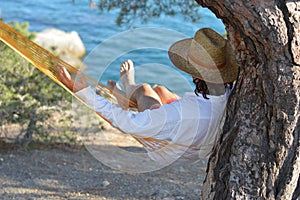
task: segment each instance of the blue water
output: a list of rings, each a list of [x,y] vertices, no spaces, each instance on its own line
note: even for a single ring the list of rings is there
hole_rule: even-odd
[[[136,66],[136,72],[137,82],[145,82],[163,84],[181,95],[183,93],[192,89],[190,77],[174,68],[168,58],[167,51],[168,47],[174,42],[180,39],[188,37],[192,37],[196,30],[205,27],[209,27],[222,34],[225,30],[224,26],[220,20],[216,18],[214,14],[207,9],[201,8],[200,12],[202,17],[200,21],[196,23],[190,21],[179,15],[174,17],[170,17],[166,16],[159,18],[150,19],[147,24],[143,24],[138,20],[129,26],[117,26],[115,22],[117,15],[116,11],[110,12],[100,12],[97,8],[89,9],[89,0],[77,0],[74,6],[71,0],[53,0],[49,1],[41,0],[0,0],[0,13],[5,22],[12,21],[26,21],[30,23],[30,31],[34,31],[38,32],[48,28],[57,28],[68,32],[73,31],[78,32],[86,48],[87,53],[83,61],[88,65],[86,73],[103,83],[110,79],[119,80],[119,74],[118,70],[121,62],[127,59],[132,59]]]

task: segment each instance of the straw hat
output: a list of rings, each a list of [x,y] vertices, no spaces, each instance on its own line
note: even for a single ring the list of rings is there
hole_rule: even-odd
[[[173,44],[169,49],[169,57],[172,62],[176,67],[185,72],[195,77],[210,83],[217,83],[219,84],[232,82],[236,80],[238,73],[238,67],[236,63],[233,55],[230,46],[224,38],[216,32],[211,29],[207,28],[203,28],[196,32],[194,38],[190,38],[178,41]]]

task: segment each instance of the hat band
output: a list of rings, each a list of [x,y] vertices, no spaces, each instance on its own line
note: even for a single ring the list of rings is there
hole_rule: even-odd
[[[191,55],[188,55],[188,58],[190,58],[192,62],[193,62],[197,65],[203,67],[207,69],[211,69],[211,70],[215,69],[219,69],[223,68],[226,64],[227,63],[222,63],[218,65],[213,65],[205,64],[198,60],[198,59]]]

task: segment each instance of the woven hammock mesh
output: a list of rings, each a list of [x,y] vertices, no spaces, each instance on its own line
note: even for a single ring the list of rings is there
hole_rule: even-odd
[[[65,62],[50,52],[27,38],[6,24],[0,20],[0,40],[17,52],[23,57],[46,75],[51,79],[70,93],[80,101],[85,104],[77,95],[66,87],[57,77],[57,66],[65,67],[71,74],[76,74],[78,71],[78,69]],[[163,148],[180,148],[187,148],[197,150],[199,150],[199,148],[194,147],[176,143],[170,144],[168,141],[145,137],[136,135],[132,135],[135,139],[141,143],[144,147],[152,151]],[[83,73],[82,73],[85,78],[90,82],[96,84],[98,89],[100,88],[101,94],[103,96],[106,98],[118,98],[118,101],[126,101],[126,103],[129,103],[130,107],[136,107],[136,104],[128,99],[122,95],[113,93],[111,89],[93,79],[89,76]],[[98,115],[105,120],[111,123],[97,112],[93,111]]]

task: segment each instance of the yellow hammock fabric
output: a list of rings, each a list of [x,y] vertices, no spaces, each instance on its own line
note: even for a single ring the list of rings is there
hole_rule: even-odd
[[[77,95],[66,87],[57,77],[57,72],[56,67],[61,66],[65,67],[70,73],[75,74],[77,73],[78,69],[65,62],[45,49],[35,43],[22,35],[18,32],[0,20],[0,40],[12,48],[13,50],[17,52],[37,68],[45,74],[51,79],[70,93],[80,101],[85,104]],[[174,147],[174,145],[181,149],[186,147],[191,149],[198,150],[198,148],[184,145],[182,144],[169,144],[169,142],[162,140],[134,135],[132,135],[134,138],[146,147],[152,150],[163,148],[167,148],[171,146]],[[111,97],[113,96],[112,92],[109,88],[93,79],[86,74],[82,73],[86,79],[96,84],[101,90],[102,96],[107,97]],[[119,94],[118,98],[124,101],[129,102],[130,107],[136,107],[136,104],[125,97]],[[110,122],[98,113],[99,112],[93,111],[98,115],[105,120],[110,123]],[[118,95],[117,93],[113,95]]]

